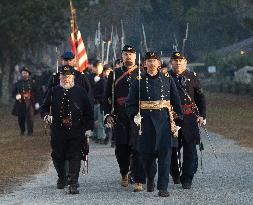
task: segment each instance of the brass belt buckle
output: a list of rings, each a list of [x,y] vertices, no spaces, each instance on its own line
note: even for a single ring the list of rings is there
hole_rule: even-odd
[[[62,122],[64,126],[68,126],[68,127],[72,125],[72,121],[70,117],[66,117],[62,119]]]

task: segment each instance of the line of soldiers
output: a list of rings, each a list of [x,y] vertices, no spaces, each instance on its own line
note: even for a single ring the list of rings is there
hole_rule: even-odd
[[[142,75],[135,64],[136,58],[136,50],[131,46],[126,45],[122,51],[122,56],[123,66],[114,70],[109,77],[106,91],[105,104],[106,115],[105,119],[106,123],[113,126],[113,134],[116,140],[115,154],[119,165],[121,176],[121,185],[124,187],[128,186],[129,171],[135,180],[134,191],[138,192],[143,190],[143,184],[147,181],[147,192],[153,192],[155,187],[154,177],[157,171],[156,159],[158,159],[158,178],[157,187],[159,196],[164,197],[169,196],[168,187],[169,177],[170,172],[176,185],[181,181],[183,189],[190,189],[194,174],[197,168],[197,154],[196,145],[200,141],[199,128],[204,122],[206,116],[205,111],[205,97],[201,89],[199,80],[196,73],[186,70],[187,61],[185,55],[181,52],[174,52],[171,56],[172,71],[163,73],[159,71],[161,63],[158,55],[154,52],[148,52],[145,56],[145,66],[142,70]],[[180,151],[182,146],[184,148],[183,157],[182,170],[181,172]],[[141,133],[138,137],[138,129]]]
[[[112,70],[107,78],[102,77],[102,64],[98,61],[93,62],[94,71],[87,70],[85,73],[81,73],[74,68],[74,56],[72,52],[65,52],[62,56],[62,65],[57,73],[50,78],[45,98],[40,110],[42,119],[51,126],[52,159],[58,175],[57,188],[62,189],[69,184],[69,194],[78,194],[80,163],[84,153],[83,146],[88,144],[88,140],[93,130],[99,141],[105,140],[106,130],[112,130],[112,135],[115,142],[115,155],[118,163],[121,176],[121,185],[126,188],[130,181],[134,181],[134,191],[139,192],[143,190],[143,186],[147,183],[147,192],[153,192],[156,186],[154,179],[158,168],[158,178],[157,187],[159,197],[169,197],[168,186],[170,173],[175,184],[181,183],[184,189],[190,189],[194,175],[197,170],[197,163],[198,159],[196,145],[200,143],[199,127],[205,122],[206,114],[205,98],[196,73],[187,70],[187,58],[182,52],[173,52],[171,56],[171,62],[172,71],[160,72],[161,62],[156,52],[147,52],[145,56],[142,69],[136,65],[136,49],[129,45],[125,45],[122,50],[121,57],[122,65]],[[28,79],[24,77],[22,82],[17,83],[15,96],[17,104],[25,104],[24,108],[28,109],[29,105],[34,105],[31,86]],[[24,114],[19,114],[21,133],[23,133]],[[28,132],[32,133],[30,120],[28,115]],[[21,73],[29,76],[29,69],[23,69]],[[181,148],[183,148],[183,160],[181,169]],[[94,131],[94,115],[98,120]],[[29,92],[22,92],[29,89]],[[65,166],[68,160],[68,167]]]

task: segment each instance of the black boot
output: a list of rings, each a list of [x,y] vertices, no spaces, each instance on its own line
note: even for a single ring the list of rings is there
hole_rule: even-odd
[[[57,189],[64,189],[66,185],[66,180],[59,178],[58,177],[57,184]]]
[[[58,175],[57,185],[57,189],[64,189],[64,188],[66,185],[66,180],[65,167],[64,163],[61,163],[53,161],[53,163]]]
[[[70,181],[69,190],[69,194],[79,194],[79,191],[77,190],[78,184],[77,186],[78,182],[79,174],[81,165],[81,161],[79,160],[70,160],[69,163],[69,171]]]
[[[73,184],[69,185],[69,194],[79,194],[79,192],[77,188],[77,185],[76,184]]]
[[[186,182],[182,183],[182,188],[185,189],[191,189],[191,184],[192,186],[191,182]]]
[[[155,184],[154,179],[148,179],[147,182],[147,192],[153,192],[155,187]]]
[[[170,195],[171,194],[167,191],[159,190],[158,195],[160,197],[169,197]]]
[[[172,176],[174,184],[180,184],[181,183],[180,178],[180,176],[178,175],[174,175]]]

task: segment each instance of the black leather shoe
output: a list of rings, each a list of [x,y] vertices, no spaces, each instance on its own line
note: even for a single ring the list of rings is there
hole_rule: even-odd
[[[57,189],[64,189],[64,188],[66,185],[66,181],[67,180],[63,179],[58,178],[57,183]]]
[[[75,184],[71,184],[73,185],[69,185],[69,194],[79,194],[79,191],[77,189],[77,185]]]
[[[182,188],[185,189],[191,189],[191,183],[187,182],[183,183],[182,184]]]
[[[169,197],[170,195],[171,194],[167,191],[163,191],[161,190],[158,192],[158,196],[161,197]]]
[[[147,180],[147,192],[153,192],[155,187],[155,185],[154,180]]]
[[[67,185],[70,185],[71,184],[70,177],[68,177],[67,180]],[[80,186],[79,182],[76,183],[77,188],[81,187]]]
[[[174,184],[180,184],[181,183],[180,176],[172,176]]]

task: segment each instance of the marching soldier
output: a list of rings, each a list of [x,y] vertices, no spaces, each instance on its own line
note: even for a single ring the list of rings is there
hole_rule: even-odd
[[[18,116],[18,121],[20,129],[20,135],[23,136],[25,132],[27,125],[27,135],[32,137],[33,133],[33,119],[35,110],[35,106],[38,106],[38,103],[34,103],[36,102],[36,91],[35,86],[31,79],[30,78],[31,72],[27,67],[23,67],[21,70],[21,80],[18,81],[15,85],[13,93],[16,99],[12,113],[13,115]]]
[[[51,133],[52,159],[58,175],[57,186],[58,189],[63,189],[67,183],[65,165],[65,161],[69,160],[69,175],[70,179],[69,184],[69,194],[78,194],[77,186],[80,168],[81,159],[82,155],[81,150],[81,143],[85,137],[90,135],[91,130],[93,127],[93,113],[88,96],[85,90],[74,83],[74,67],[66,65],[61,67],[60,74],[60,84],[50,90],[47,95],[41,108],[41,116],[46,123],[50,123]]]
[[[136,57],[136,53],[135,48],[129,45],[125,45],[122,50],[122,54],[123,66],[115,69],[109,76],[106,89],[105,96],[105,122],[108,124],[113,125],[113,136],[115,140],[115,153],[120,170],[121,176],[121,184],[124,188],[128,186],[128,177],[130,162],[130,158],[131,154],[132,154],[133,172],[135,184],[134,191],[142,191],[142,184],[145,183],[145,177],[143,169],[139,161],[139,157],[137,152],[132,149],[135,142],[136,136],[138,135],[137,131],[136,126],[133,121],[128,118],[125,108],[125,102],[127,98],[129,91],[130,86],[133,80],[137,77],[138,73],[137,67],[135,63]]]
[[[176,113],[177,117],[181,118],[182,112],[180,105],[180,99],[174,81],[169,74],[165,75],[159,72],[160,62],[159,58],[155,52],[147,52],[145,58],[147,71],[132,84],[126,104],[128,114],[140,128],[142,132],[137,142],[138,150],[140,153],[143,165],[147,178],[147,192],[153,192],[155,185],[154,180],[157,170],[156,158],[158,158],[158,178],[157,187],[159,191],[158,194],[161,197],[168,197],[169,195],[168,189],[169,177],[169,171],[172,147],[177,145],[176,134],[177,136],[177,127],[176,127],[173,114]]]
[[[172,165],[171,174],[174,180],[174,183],[180,183],[180,179],[184,189],[190,189],[191,187],[193,178],[197,168],[196,166],[197,162],[197,155],[196,144],[198,144],[200,139],[199,128],[204,122],[204,120],[206,117],[206,108],[205,97],[201,88],[199,80],[195,72],[192,72],[186,69],[187,64],[187,60],[185,56],[182,52],[172,52],[171,59],[172,71],[169,72],[173,78],[175,82],[178,89],[181,100],[183,112],[183,122],[178,126],[182,127],[179,132],[179,146],[178,150],[173,148],[172,159]],[[183,156],[182,173],[180,178],[179,168],[181,163],[180,160],[180,151],[181,146],[183,149]]]

